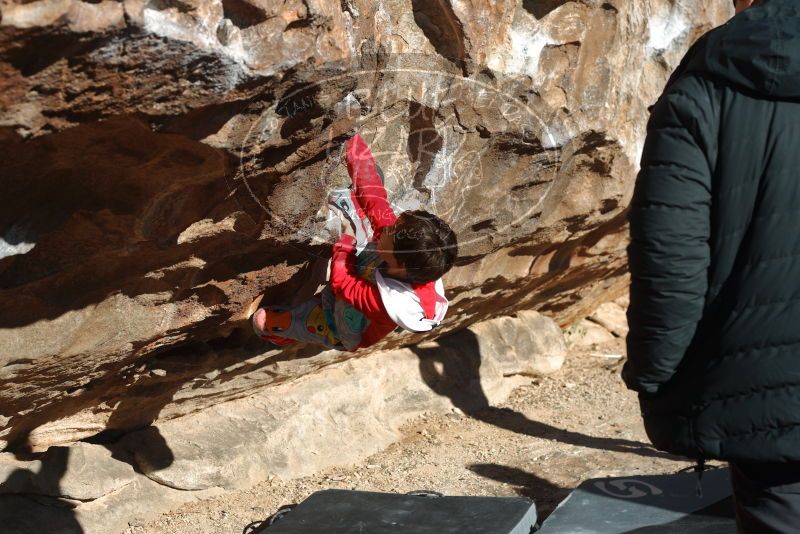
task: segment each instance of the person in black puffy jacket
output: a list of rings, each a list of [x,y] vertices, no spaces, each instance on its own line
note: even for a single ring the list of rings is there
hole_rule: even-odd
[[[800,0],[737,0],[735,17],[700,38],[685,56],[653,109],[629,215],[631,241],[628,251],[631,275],[628,356],[622,375],[628,387],[638,392],[646,430],[656,448],[698,460],[719,459],[730,462],[740,532],[800,532]]]

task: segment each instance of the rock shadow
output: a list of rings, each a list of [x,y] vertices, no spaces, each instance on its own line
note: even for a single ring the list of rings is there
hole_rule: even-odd
[[[464,75],[468,75],[468,55],[466,49],[466,39],[461,22],[455,14],[451,5],[447,2],[439,0],[428,1],[424,0],[412,0],[412,9],[414,21],[439,55],[452,62],[462,70]]]
[[[69,402],[44,403],[41,408],[26,412],[24,416],[13,415],[8,425],[10,431],[5,437],[9,444],[5,450],[21,457],[31,457],[41,446],[41,441],[32,446],[30,436],[41,426],[105,404],[113,407],[105,429],[81,440],[106,446],[116,459],[128,463],[138,472],[143,472],[140,464],[149,466],[150,471],[166,468],[173,463],[174,457],[169,445],[154,426],[165,407],[175,402],[175,396],[188,389],[201,390],[209,384],[224,384],[249,373],[262,372],[265,385],[270,380],[281,382],[281,375],[269,370],[270,366],[286,361],[310,358],[328,349],[324,347],[307,344],[300,344],[280,350],[272,350],[248,328],[234,329],[228,337],[202,341],[198,339],[156,349],[137,362],[111,362],[100,369],[100,376],[76,391],[69,392]],[[130,433],[140,433],[143,439],[130,442],[143,444],[135,450],[123,449],[116,444]],[[16,414],[23,408],[8,405],[8,413]],[[246,396],[245,385],[240,385],[241,397]],[[351,356],[342,352],[342,360]],[[202,392],[191,394],[202,397]],[[178,333],[168,332],[167,337]]]
[[[8,477],[0,483],[0,524],[4,533],[11,534],[29,534],[35,532],[50,532],[62,534],[83,534],[83,530],[74,513],[74,504],[61,498],[60,481],[66,473],[70,450],[66,447],[51,447],[42,458],[41,467],[38,472],[23,467],[12,471]],[[35,489],[37,494],[30,494],[31,489]]]
[[[569,2],[569,0],[523,0],[522,4],[524,9],[533,15],[537,20],[545,17],[563,5]]]
[[[558,503],[568,496],[572,489],[564,488],[534,474],[517,468],[496,464],[474,464],[467,466],[469,470],[482,477],[513,486],[518,494],[532,499],[536,503],[537,519],[539,523],[551,513]]]
[[[161,132],[153,132],[148,124],[134,116],[117,116],[104,121],[82,125],[39,138],[13,144],[14,156],[0,164],[0,190],[4,191],[0,212],[0,327],[19,328],[44,319],[50,320],[100,302],[117,293],[133,298],[142,295],[167,295],[170,303],[196,296],[205,306],[223,309],[236,297],[242,273],[255,273],[271,267],[278,273],[313,261],[318,247],[302,247],[260,237],[265,224],[289,232],[315,213],[324,191],[300,198],[301,206],[293,206],[292,220],[274,220],[232,177],[240,162],[231,154],[193,139],[209,132],[189,129],[206,116],[216,126],[242,109],[241,101],[202,110],[184,117],[165,124]],[[219,324],[227,318],[217,314]]]
[[[544,439],[553,439],[565,444],[601,450],[636,454],[647,457],[668,458],[678,458],[658,451],[644,443],[616,438],[596,437],[556,427],[542,422],[529,419],[523,414],[508,408],[499,408],[491,406],[481,384],[480,375],[481,357],[477,337],[472,331],[466,329],[438,339],[439,347],[433,348],[409,347],[419,358],[421,377],[434,392],[450,399],[453,405],[472,418],[512,432]]]

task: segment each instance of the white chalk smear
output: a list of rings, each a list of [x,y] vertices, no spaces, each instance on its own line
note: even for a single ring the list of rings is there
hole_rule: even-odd
[[[542,52],[546,46],[556,42],[540,27],[520,25],[511,29],[509,38],[510,42],[510,51],[492,54],[489,58],[488,66],[494,70],[507,73],[515,73],[524,74],[536,80]]]
[[[26,235],[28,228],[26,225],[15,224],[6,232],[5,236],[0,237],[0,260],[4,258],[16,255],[26,254],[36,246],[36,242],[30,242],[26,240]]]
[[[677,6],[672,6],[667,14],[657,14],[650,19],[648,25],[649,35],[646,47],[647,51],[650,55],[657,54],[665,51],[672,46],[675,40],[682,36],[690,28],[684,15]]]

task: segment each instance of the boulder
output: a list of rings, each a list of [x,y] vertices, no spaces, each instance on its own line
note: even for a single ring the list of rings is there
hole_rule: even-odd
[[[668,0],[433,2],[418,0],[136,0],[89,2],[81,0],[10,0],[0,5],[0,148],[5,155],[0,166],[0,449],[35,452],[99,435],[115,435],[194,413],[316,372],[340,360],[425,342],[485,320],[526,310],[542,311],[563,327],[584,316],[625,286],[626,213],[651,105],[682,54],[697,37],[730,16],[730,1],[691,3]],[[452,305],[441,329],[425,334],[394,333],[377,345],[350,355],[301,346],[275,352],[255,339],[246,319],[260,303],[297,303],[311,296],[324,280],[334,234],[325,205],[327,190],[347,184],[340,147],[356,131],[368,141],[384,171],[389,200],[397,211],[424,208],[447,220],[459,235],[459,261],[443,279]]]
[[[628,332],[628,327],[626,311],[622,306],[614,302],[608,302],[602,304],[589,316],[589,320],[601,326],[616,336],[624,338]]]
[[[575,323],[565,331],[565,338],[569,347],[578,348],[584,348],[613,341],[616,337],[611,332],[601,325],[589,320],[581,319]]]
[[[46,531],[49,524],[79,526],[85,534],[119,533],[130,523],[142,522],[187,501],[204,498],[235,489],[244,489],[275,476],[286,479],[306,476],[335,465],[359,462],[401,438],[401,426],[423,414],[460,412],[480,419],[488,408],[504,401],[514,388],[529,381],[531,374],[556,371],[564,356],[564,338],[553,321],[535,312],[521,312],[515,317],[500,317],[413,347],[378,352],[331,365],[322,370],[192,414],[129,433],[105,444],[76,443],[66,447],[52,447],[34,460],[18,460],[8,453],[0,454],[0,515],[20,533]]]
[[[524,310],[517,313],[515,318],[509,317],[500,317],[474,325],[468,331],[474,333],[480,353],[497,355],[498,363],[505,377],[517,374],[529,376],[540,376],[552,373],[560,369],[566,359],[567,347],[562,330],[553,320],[535,311]]]
[[[39,459],[26,461],[17,460],[7,453],[0,455],[0,494],[29,494],[80,501],[88,501],[107,495],[132,482],[136,476],[132,465],[113,458],[110,450],[100,445],[85,443],[76,443],[68,447],[51,447]]]

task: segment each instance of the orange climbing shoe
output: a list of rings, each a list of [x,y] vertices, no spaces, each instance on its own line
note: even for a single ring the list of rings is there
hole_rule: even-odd
[[[251,320],[255,333],[263,340],[280,347],[287,346],[298,342],[294,339],[273,335],[276,333],[288,330],[291,324],[291,313],[287,311],[281,311],[265,308],[259,308],[253,315]]]

